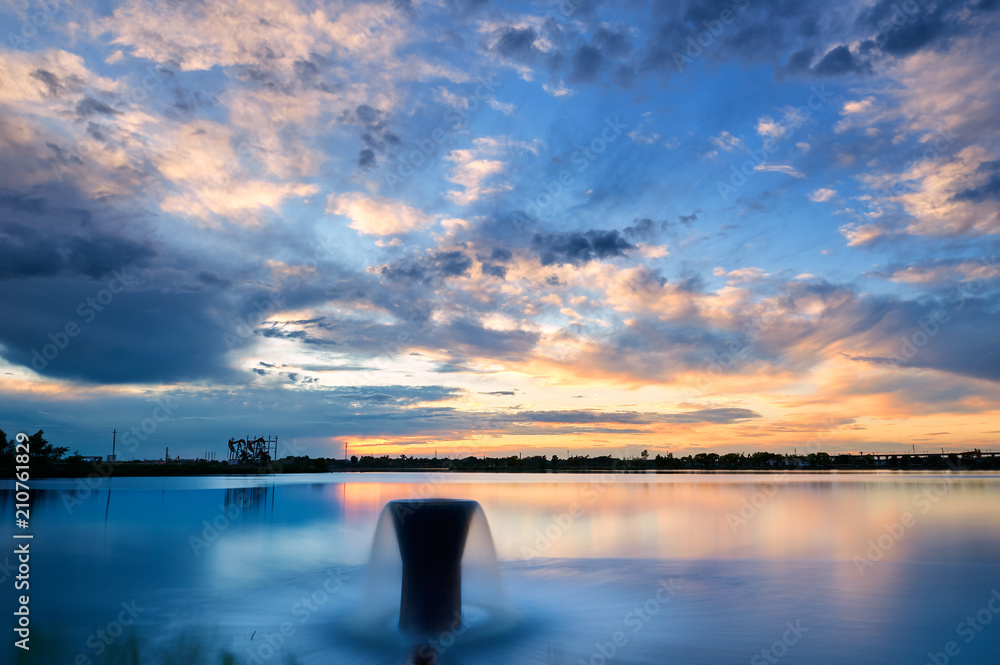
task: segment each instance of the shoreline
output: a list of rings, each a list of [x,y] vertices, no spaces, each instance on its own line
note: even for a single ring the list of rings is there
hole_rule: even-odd
[[[36,478],[55,479],[94,477],[135,477],[234,476],[247,477],[269,475],[289,475],[309,473],[430,473],[449,474],[454,473],[540,475],[589,475],[613,473],[623,475],[723,475],[848,474],[873,473],[900,474],[919,474],[931,472],[970,473],[1000,471],[1000,462],[991,459],[987,464],[952,465],[928,465],[901,467],[861,467],[845,465],[819,467],[719,468],[677,468],[665,469],[602,465],[583,468],[459,468],[452,466],[402,466],[382,467],[378,466],[310,464],[306,465],[230,466],[220,464],[168,463],[98,462],[66,468],[53,467],[36,469],[32,475]]]

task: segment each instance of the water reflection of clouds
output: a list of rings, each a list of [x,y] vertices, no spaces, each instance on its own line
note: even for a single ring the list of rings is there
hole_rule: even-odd
[[[39,622],[79,627],[81,640],[91,631],[86,618],[117,605],[125,595],[179,612],[191,597],[240,598],[220,610],[227,620],[246,623],[249,606],[255,622],[272,615],[276,597],[289,606],[317,572],[341,565],[362,567],[368,560],[378,514],[388,500],[440,496],[474,499],[483,506],[502,564],[509,597],[527,613],[550,622],[540,627],[564,653],[585,657],[593,651],[593,640],[608,634],[663,575],[681,577],[684,589],[657,618],[630,640],[622,661],[652,662],[668,643],[674,655],[692,662],[745,662],[774,640],[784,622],[799,619],[812,630],[794,652],[809,662],[842,662],[848,653],[858,662],[901,662],[899,649],[917,657],[953,638],[955,623],[981,607],[998,575],[1000,477],[963,476],[943,486],[944,475],[804,474],[776,484],[770,475],[497,476],[484,474],[379,474],[375,473],[242,478],[166,479],[114,479],[110,498],[105,487],[68,515],[58,496],[72,481],[41,481],[32,516],[41,547],[33,559]],[[873,567],[859,575],[853,559],[909,511],[916,520]],[[187,539],[235,504],[245,508],[198,558]],[[769,482],[774,490],[741,527],[734,530],[726,519]],[[971,664],[999,641],[985,632],[962,655]],[[522,547],[548,531],[549,541],[537,558],[525,562]],[[726,644],[686,641],[688,636],[712,634],[726,624]],[[352,612],[345,596],[335,609],[346,617]],[[10,492],[0,492],[0,507],[11,504]],[[164,615],[151,612],[149,620],[160,626]],[[552,622],[553,615],[579,623]]]
[[[896,477],[871,481],[855,476],[804,478],[775,485],[768,501],[735,533],[725,518],[763,485],[772,482],[765,476],[738,482],[716,482],[711,476],[692,483],[689,477],[632,478],[601,483],[595,498],[594,481],[572,483],[543,480],[536,482],[459,482],[459,477],[435,486],[429,495],[479,500],[488,516],[501,559],[523,558],[523,547],[535,548],[540,539],[546,545],[539,553],[546,557],[709,558],[781,558],[849,561],[907,509],[921,516],[912,538],[904,539],[886,558],[903,559],[932,552],[938,534],[951,534],[954,528],[987,526],[1000,543],[1000,514],[989,508],[1000,492],[1000,480],[993,478],[965,478],[956,490],[920,514],[919,497],[933,492],[941,478]],[[414,498],[414,488],[424,479],[414,478],[415,485],[368,480],[363,483],[346,483],[341,490],[348,523],[373,522],[382,506],[389,500]]]

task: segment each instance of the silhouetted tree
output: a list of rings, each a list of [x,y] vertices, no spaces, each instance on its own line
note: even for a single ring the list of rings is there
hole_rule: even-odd
[[[67,451],[68,447],[55,447],[45,439],[43,430],[40,430],[28,438],[27,444],[30,452],[30,459],[32,464],[48,465],[54,462],[61,460]],[[13,465],[15,461],[16,447],[16,436],[8,441],[6,433],[0,430],[0,462],[6,467]]]
[[[8,442],[6,433],[0,428],[0,463],[5,467],[13,465],[14,457],[14,442],[12,441]]]

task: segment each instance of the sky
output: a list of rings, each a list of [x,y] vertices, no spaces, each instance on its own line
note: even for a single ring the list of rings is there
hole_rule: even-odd
[[[883,0],[852,2],[745,0],[502,3],[491,0],[392,0],[388,2],[0,0],[0,427],[10,435],[43,429],[50,441],[87,455],[110,454],[113,430],[122,460],[225,453],[229,437],[278,436],[280,454],[533,455],[734,452],[891,452],[990,449],[1000,432],[1000,65],[1000,4],[992,0]]]

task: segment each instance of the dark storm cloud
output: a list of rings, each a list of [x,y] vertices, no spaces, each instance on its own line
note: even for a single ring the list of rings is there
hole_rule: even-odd
[[[804,73],[812,71],[812,63],[815,58],[816,52],[814,48],[809,47],[795,52],[790,56],[786,65],[786,71],[793,73]]]
[[[863,10],[858,16],[851,32],[844,41],[860,41],[857,51],[852,51],[845,43],[829,48],[825,54],[814,66],[810,67],[817,54],[816,43],[793,52],[787,60],[786,71],[793,73],[810,73],[820,76],[839,76],[852,73],[865,73],[871,70],[871,58],[878,53],[893,57],[905,57],[924,49],[945,49],[952,39],[974,32],[995,8],[996,3],[981,3],[965,1],[936,3],[918,2],[903,3],[896,0],[881,0]]]
[[[173,86],[172,91],[174,101],[166,110],[166,116],[173,118],[177,118],[190,116],[199,109],[209,108],[213,106],[215,102],[210,96],[200,91],[193,91],[180,86]],[[161,73],[167,70],[160,70]]]
[[[995,331],[1000,324],[1000,296],[980,297],[970,296],[970,285],[959,285],[942,298],[921,302],[907,301],[872,302],[868,307],[885,309],[878,326],[871,328],[869,343],[881,353],[857,354],[872,356],[902,367],[924,367],[996,382],[1000,382],[1000,352],[997,348]]]
[[[759,418],[760,414],[749,409],[737,408],[706,408],[687,412],[675,413],[633,412],[614,412],[583,410],[549,411],[527,411],[510,414],[506,419],[519,422],[568,423],[577,424],[614,423],[637,425],[663,423],[686,424],[725,424]]]
[[[988,180],[983,184],[976,187],[967,189],[954,195],[953,200],[963,202],[978,203],[982,203],[989,200],[1000,200],[1000,161],[991,161],[980,164],[976,171],[986,172],[991,174]]]
[[[464,259],[455,266],[448,266],[452,261],[438,253],[439,267],[429,268],[427,263],[393,267],[392,272],[397,280],[376,285],[368,292],[357,290],[334,297],[328,290],[301,303],[285,300],[289,307],[301,306],[308,307],[340,300],[351,302],[362,300],[394,315],[396,322],[388,324],[363,320],[325,317],[295,322],[267,322],[256,327],[254,334],[281,339],[293,339],[302,344],[331,349],[361,357],[379,357],[401,355],[414,348],[426,348],[446,353],[450,358],[451,371],[472,371],[461,359],[466,358],[516,358],[532,349],[539,339],[536,333],[517,330],[497,330],[484,327],[477,319],[476,311],[495,311],[495,304],[480,302],[469,294],[457,290],[448,295],[449,305],[467,310],[469,314],[442,324],[434,322],[432,315],[437,307],[436,296],[425,285],[440,277],[436,270],[454,271],[472,263],[464,254],[458,253]]]
[[[123,278],[110,277],[98,280],[67,279],[63,278],[21,280],[16,289],[0,289],[0,306],[6,311],[18,311],[22,316],[7,318],[0,329],[0,338],[7,350],[6,358],[49,376],[91,382],[113,383],[182,381],[198,377],[221,378],[230,374],[224,363],[227,348],[222,338],[227,326],[214,314],[220,303],[209,293],[171,293],[144,283],[138,272],[126,269],[120,272]],[[78,331],[70,338],[64,332],[69,330]]]
[[[95,115],[103,115],[110,116],[117,115],[120,113],[105,103],[88,96],[84,96],[76,105],[76,112],[79,117],[86,118]]]
[[[701,423],[724,424],[760,418],[760,414],[748,409],[738,408],[708,408],[685,413],[667,414],[660,416],[664,422],[680,424],[696,424]]]
[[[669,228],[669,223],[665,221],[656,222],[648,218],[642,218],[634,221],[633,224],[627,227],[622,230],[623,235],[630,239],[647,241],[655,239],[661,233],[665,231]]]
[[[647,70],[660,70],[669,75],[680,73],[675,54],[685,55],[694,61],[703,57],[715,62],[738,60],[748,64],[769,63],[786,72],[824,77],[867,73],[874,57],[904,57],[926,48],[946,49],[950,40],[977,31],[999,3],[962,0],[955,2],[900,2],[896,0],[880,0],[852,17],[830,12],[829,4],[813,0],[791,3],[786,0],[765,0],[750,2],[715,0],[680,3],[664,0],[655,4],[652,12],[653,26],[636,64]],[[726,25],[718,23],[727,9],[736,17]],[[712,37],[699,46],[696,38],[704,32]],[[715,35],[706,27],[715,25]],[[857,44],[856,51],[847,44]]]
[[[28,212],[37,214],[43,212],[47,207],[45,198],[41,196],[35,196],[24,194],[17,194],[7,193],[5,194],[0,194],[0,219],[10,216],[10,211],[17,212]]]
[[[377,162],[375,152],[369,148],[365,148],[360,151],[358,158],[358,164],[359,168],[366,170],[375,166]]]
[[[0,306],[22,314],[0,323],[0,341],[6,349],[5,357],[49,376],[104,383],[151,383],[192,380],[241,381],[246,377],[230,366],[229,354],[253,341],[257,336],[295,338],[311,344],[323,344],[375,355],[390,347],[403,331],[412,331],[417,319],[390,331],[383,325],[349,323],[341,326],[321,317],[289,321],[281,325],[264,323],[267,317],[282,308],[313,307],[320,303],[340,300],[385,302],[386,296],[373,296],[370,289],[374,280],[371,275],[356,276],[351,284],[338,281],[336,269],[328,269],[324,277],[330,284],[321,290],[306,284],[285,292],[262,288],[243,279],[235,280],[197,266],[186,268],[182,257],[157,255],[148,261],[154,267],[142,268],[143,263],[118,266],[108,274],[96,278],[60,273],[32,277],[20,276],[15,289],[0,289]],[[69,323],[74,334],[69,340],[64,333]],[[158,265],[170,261],[170,268]]]
[[[43,188],[46,194],[0,193],[0,285],[0,309],[19,315],[0,318],[0,340],[7,360],[30,367],[47,376],[105,383],[240,379],[230,367],[229,354],[255,338],[259,322],[285,304],[292,308],[315,306],[319,301],[373,299],[392,311],[391,294],[371,295],[376,279],[369,274],[344,276],[335,266],[324,264],[324,285],[320,290],[306,283],[285,293],[263,288],[255,277],[269,274],[266,264],[215,256],[209,269],[203,256],[196,260],[175,250],[163,251],[141,217],[131,216],[127,225],[100,206],[91,212],[76,191],[67,184],[51,183]]]
[[[379,274],[392,281],[428,283],[432,281],[449,277],[467,275],[472,265],[472,260],[464,253],[460,251],[436,252],[424,257],[405,259],[394,264],[388,264],[380,268]]]
[[[677,316],[665,321],[651,316],[636,317],[629,326],[621,328],[604,338],[601,352],[588,360],[597,369],[657,381],[668,381],[679,374],[708,367],[714,361],[713,352],[726,349],[733,336],[729,331],[713,330],[693,312],[685,317]]]
[[[485,274],[502,280],[506,278],[508,267],[503,264],[509,261],[513,255],[510,250],[502,247],[497,247],[492,250],[488,258],[477,253],[476,258],[480,263],[481,271]]]
[[[87,134],[93,138],[98,141],[102,141],[105,139],[104,128],[96,123],[92,122],[89,122],[86,129]]]
[[[376,166],[378,161],[377,156],[386,152],[401,144],[399,137],[388,127],[388,115],[380,110],[365,104],[360,104],[352,111],[346,111],[341,114],[341,121],[347,124],[360,125],[362,129],[360,137],[364,147],[359,151],[358,166],[363,170],[367,170]]]
[[[464,362],[457,360],[439,363],[432,371],[436,373],[448,374],[449,373],[476,373],[474,369]]]
[[[919,2],[901,3],[896,0],[879,0],[873,6],[862,12],[858,19],[858,25],[874,33],[874,43],[884,52],[897,56],[905,56],[929,45],[936,40],[963,30],[957,11],[975,11],[984,9],[973,2],[949,2],[935,3]]]
[[[534,332],[518,330],[498,330],[484,328],[481,324],[469,319],[459,319],[443,326],[439,326],[428,332],[427,342],[433,344],[433,340],[441,340],[435,346],[449,350],[458,347],[467,351],[473,351],[476,355],[488,357],[519,357],[533,349],[540,336]]]
[[[654,26],[641,59],[642,68],[658,70],[671,75],[678,73],[684,68],[678,66],[676,54],[685,55],[693,61],[699,58],[706,57],[713,61],[726,61],[737,59],[752,63],[773,61],[778,54],[783,53],[794,40],[800,40],[816,32],[816,22],[829,5],[807,0],[799,3],[789,3],[782,0],[765,0],[761,2],[749,2],[738,0],[714,0],[676,3],[664,0],[655,4],[653,15]],[[708,46],[698,44],[700,33],[706,33],[711,39],[701,38]],[[715,34],[710,31],[713,26]]]
[[[542,53],[535,45],[538,35],[533,28],[518,28],[509,26],[501,29],[498,38],[492,48],[494,52],[508,59],[524,63],[531,63]]]
[[[996,352],[995,331],[1000,323],[1000,294],[984,295],[988,286],[982,282],[963,282],[945,289],[936,289],[919,300],[903,300],[887,296],[861,296],[850,287],[822,282],[814,283],[793,283],[788,285],[789,303],[794,309],[799,301],[822,304],[822,313],[808,325],[784,325],[779,322],[761,328],[760,336],[745,355],[767,360],[791,370],[801,370],[823,360],[823,355],[816,356],[816,349],[843,347],[848,357],[876,359],[902,367],[920,367],[1000,382],[1000,357]]]
[[[507,266],[486,262],[481,263],[481,269],[484,274],[503,280],[505,279],[508,270]]]
[[[526,411],[514,413],[507,416],[507,420],[518,422],[562,423],[577,424],[608,423],[637,424],[652,424],[651,416],[658,415],[633,412],[610,412],[579,410],[566,410],[564,411]]]
[[[630,324],[602,338],[600,349],[586,357],[591,370],[663,382],[685,372],[705,372],[719,364],[721,355],[731,352],[736,355],[726,360],[725,372],[739,373],[747,363],[759,362],[791,372],[806,372],[827,359],[824,349],[842,349],[851,358],[904,368],[917,367],[1000,382],[1000,357],[994,335],[1000,323],[1000,300],[995,281],[973,280],[933,290],[918,301],[860,294],[851,287],[821,281],[788,283],[781,307],[794,312],[801,306],[820,311],[806,320],[781,316],[762,318],[735,311],[733,326],[719,330],[700,318],[696,308],[664,320],[651,316],[636,316]]]
[[[565,264],[577,264],[619,256],[624,256],[627,250],[634,249],[634,245],[629,242],[616,230],[589,230],[584,232],[569,232],[545,234],[535,234],[532,240],[532,247],[539,255],[542,265]]]
[[[500,247],[492,248],[491,257],[490,255],[491,260],[498,262],[505,262],[509,261],[513,257],[512,252],[508,249]]]
[[[316,63],[315,63],[310,60],[296,60],[293,64],[293,69],[296,76],[302,80],[307,81],[311,80],[320,75],[320,71]]]
[[[425,402],[450,400],[460,396],[464,392],[459,388],[440,386],[411,386],[383,385],[379,386],[359,387],[350,386],[325,389],[329,399],[338,400],[354,403],[363,403],[367,402],[379,404],[407,405]]]
[[[335,93],[343,88],[343,84],[331,82],[323,75],[330,70],[329,60],[324,56],[314,52],[309,54],[309,59],[297,59],[292,64],[293,74],[303,88],[319,90],[328,93]]]
[[[623,57],[630,53],[632,47],[627,25],[618,28],[602,25],[593,33],[592,40],[593,45],[609,56],[615,58]]]
[[[224,288],[229,286],[233,283],[228,279],[211,270],[204,269],[206,270],[199,270],[195,276],[198,281],[210,287],[220,287]]]
[[[45,88],[48,96],[54,97],[58,95],[62,87],[57,76],[51,72],[43,69],[36,69],[31,73],[31,77],[41,82]]]
[[[95,223],[88,211],[74,208],[63,208],[48,204],[44,198],[7,195],[0,199],[0,281],[28,277],[64,275],[81,275],[93,278],[101,277],[124,265],[140,263],[155,256],[156,252],[148,242],[129,237]]]
[[[860,73],[869,70],[868,64],[860,61],[854,56],[846,45],[841,45],[827,52],[811,70],[818,76],[839,76],[850,73]]]
[[[572,71],[570,76],[570,80],[576,82],[591,82],[596,79],[602,62],[603,57],[600,50],[593,46],[581,45],[577,50],[573,56],[572,63]]]
[[[84,165],[82,159],[78,156],[73,148],[66,148],[51,142],[47,141],[45,145],[52,154],[52,156],[49,160],[49,165],[53,167],[63,167],[70,169]]]

